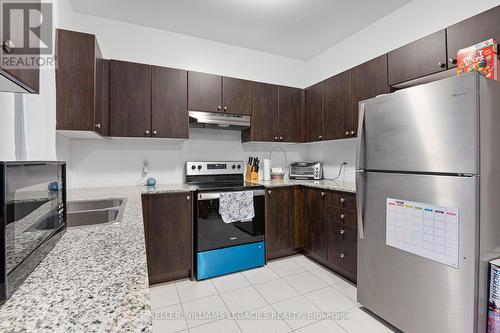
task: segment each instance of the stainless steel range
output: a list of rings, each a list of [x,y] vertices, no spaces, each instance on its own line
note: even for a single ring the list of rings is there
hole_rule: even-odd
[[[249,183],[244,181],[244,172],[245,164],[241,161],[220,161],[216,162],[186,162],[186,183],[195,186],[197,190],[195,205],[195,277],[200,280],[265,265],[265,245],[264,241],[265,215],[265,204],[264,187],[257,184]],[[250,220],[225,223],[219,211],[221,193],[236,192],[243,192],[251,191],[253,195],[253,201],[254,217]]]

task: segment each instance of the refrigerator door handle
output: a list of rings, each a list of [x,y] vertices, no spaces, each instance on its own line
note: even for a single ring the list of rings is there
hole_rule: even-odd
[[[362,170],[356,170],[356,197],[357,215],[357,219],[359,239],[364,239],[364,227],[363,214],[364,208],[365,186],[365,172]]]
[[[364,149],[363,145],[364,139],[364,128],[365,108],[365,104],[366,103],[363,102],[359,103],[359,110],[358,131],[356,153],[355,170],[363,169],[361,159],[363,158],[363,153]]]

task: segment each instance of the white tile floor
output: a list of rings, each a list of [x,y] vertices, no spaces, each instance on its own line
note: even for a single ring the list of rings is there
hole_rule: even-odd
[[[182,332],[201,333],[217,332],[232,333],[284,333],[288,332],[307,333],[387,333],[393,331],[359,308],[356,298],[356,287],[343,279],[303,256],[299,255],[269,262],[268,266],[199,282],[185,280],[150,288],[154,333]]]

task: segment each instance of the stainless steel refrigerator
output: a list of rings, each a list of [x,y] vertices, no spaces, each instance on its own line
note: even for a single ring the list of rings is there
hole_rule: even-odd
[[[485,332],[487,315],[488,261],[500,257],[500,83],[473,73],[410,88],[364,101],[359,104],[359,120],[356,168],[356,183],[358,206],[358,300],[364,307],[406,333],[460,333]]]

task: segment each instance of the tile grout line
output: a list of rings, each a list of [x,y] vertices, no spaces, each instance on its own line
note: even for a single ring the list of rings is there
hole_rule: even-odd
[[[174,283],[175,288],[180,302],[180,304],[182,311],[183,316],[188,332],[190,332],[189,330],[189,326],[187,322],[186,315],[183,305],[181,300],[179,291],[177,285],[177,283]]]

